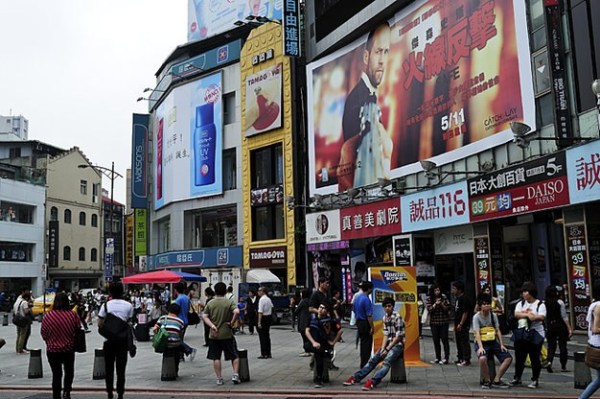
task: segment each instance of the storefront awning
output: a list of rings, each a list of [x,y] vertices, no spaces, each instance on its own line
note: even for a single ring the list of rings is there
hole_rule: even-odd
[[[281,280],[274,274],[270,270],[266,269],[252,269],[247,272],[246,277],[246,282],[251,283],[281,283]]]

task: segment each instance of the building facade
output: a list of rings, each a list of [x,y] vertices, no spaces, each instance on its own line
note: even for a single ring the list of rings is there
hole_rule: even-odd
[[[17,116],[0,116],[0,140],[9,140],[13,139],[18,140],[28,140],[28,120],[21,115]]]

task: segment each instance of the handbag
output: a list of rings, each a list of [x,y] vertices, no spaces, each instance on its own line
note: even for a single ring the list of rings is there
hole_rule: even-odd
[[[86,348],[86,341],[85,332],[83,329],[79,328],[75,331],[74,342],[74,351],[78,353],[85,353],[87,349]]]
[[[130,327],[128,323],[111,313],[108,314],[106,302],[104,305],[105,309],[105,317],[98,330],[100,334],[109,341],[116,342],[121,342],[126,343],[128,340],[130,332]]]
[[[593,368],[597,370],[600,370],[600,348],[593,347],[589,345],[587,345],[585,352],[585,363],[588,367]]]
[[[426,306],[421,317],[421,321],[422,325],[428,325],[429,323],[429,312]]]
[[[188,325],[196,325],[200,323],[200,318],[198,314],[195,310],[192,303],[191,305],[190,303],[190,310],[188,314]]]
[[[168,333],[164,325],[161,325],[157,332],[154,335],[152,341],[152,345],[156,353],[162,353],[166,350],[168,341]]]
[[[513,334],[511,340],[515,342],[525,342],[530,343],[534,345],[541,345],[544,341],[544,337],[540,334],[534,329],[530,329],[523,327],[513,330]]]
[[[20,310],[23,303],[23,299],[17,308],[17,312],[13,313],[12,323],[16,326],[19,327],[25,327],[31,323],[31,319],[28,317],[20,314]]]

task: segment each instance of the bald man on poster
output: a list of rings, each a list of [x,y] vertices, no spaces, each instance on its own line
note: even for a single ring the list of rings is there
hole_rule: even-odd
[[[338,186],[339,191],[344,191],[349,188],[363,186],[376,182],[378,177],[389,178],[391,158],[393,143],[381,121],[381,112],[377,102],[377,88],[382,82],[389,54],[391,30],[388,22],[381,24],[369,33],[363,53],[364,70],[359,81],[346,98],[342,122],[344,141],[340,154],[340,161],[337,168]]]

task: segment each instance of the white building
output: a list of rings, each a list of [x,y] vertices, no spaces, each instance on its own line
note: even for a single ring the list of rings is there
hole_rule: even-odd
[[[0,116],[0,140],[28,140],[28,120],[21,115],[17,116]]]

